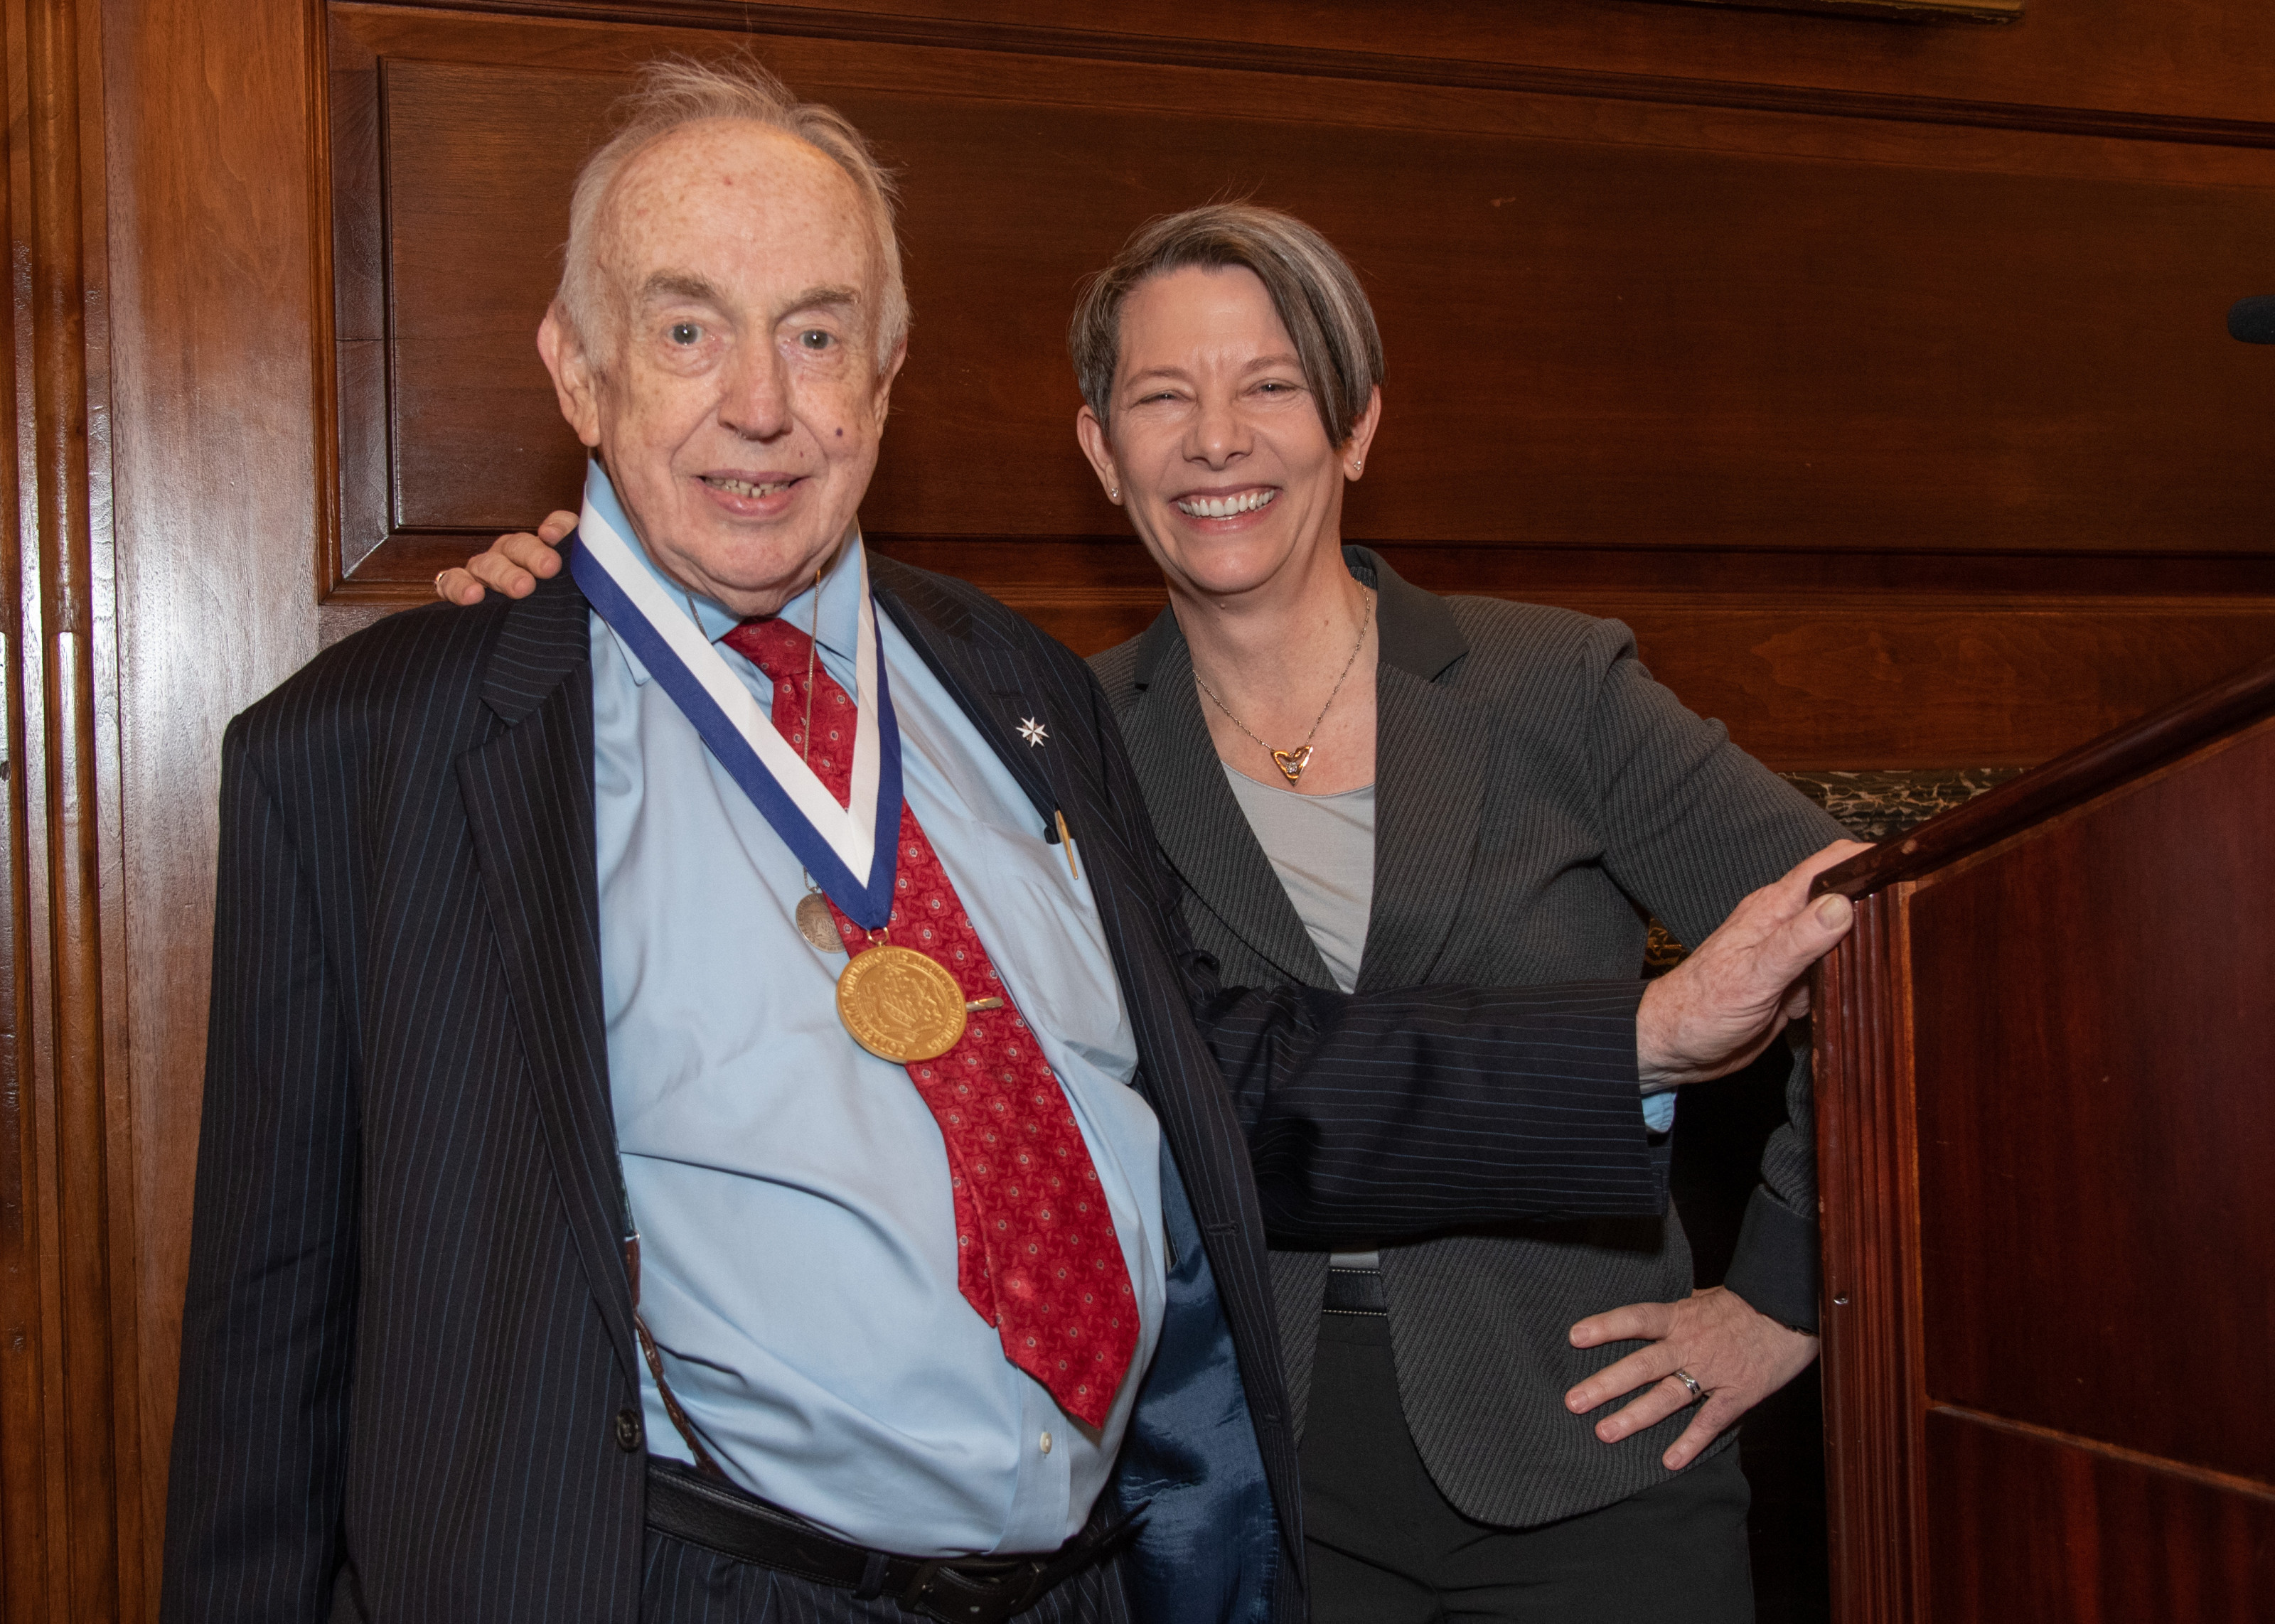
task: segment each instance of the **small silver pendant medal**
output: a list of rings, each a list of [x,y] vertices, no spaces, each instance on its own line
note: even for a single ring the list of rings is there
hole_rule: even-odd
[[[843,954],[845,949],[826,897],[818,890],[809,892],[799,900],[795,910],[795,923],[799,933],[817,951],[826,954]]]

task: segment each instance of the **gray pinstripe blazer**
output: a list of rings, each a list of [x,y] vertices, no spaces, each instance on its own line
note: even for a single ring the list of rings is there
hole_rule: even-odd
[[[167,1620],[631,1620],[642,1587],[644,1460],[600,993],[587,608],[565,574],[520,602],[409,611],[334,647],[232,723],[225,745],[214,987],[161,1605]],[[1526,1215],[1656,1212],[1664,1188],[1635,1117],[1632,984],[1519,992],[1440,988],[1343,1001],[1299,988],[1230,992],[1189,940],[1136,783],[1095,681],[1074,655],[970,586],[876,559],[879,598],[1029,793],[1040,832],[1063,809],[1101,912],[1169,1166],[1170,1311],[1109,1492],[1151,1508],[1129,1563],[1138,1618],[1294,1621],[1303,1615],[1300,1503],[1263,1238],[1267,1227],[1329,1243],[1346,1222],[1391,1236]],[[1016,731],[1028,714],[1047,723],[1052,746],[1032,751]]]
[[[1438,597],[1407,584],[1370,551],[1352,546],[1345,554],[1355,576],[1379,588],[1376,886],[1357,986],[1362,993],[1422,984],[1528,985],[1640,975],[1649,910],[1689,943],[1701,941],[1740,897],[1845,832],[1648,677],[1624,626],[1568,612],[1487,599]],[[1614,1502],[1667,1477],[1658,1459],[1687,1420],[1683,1415],[1608,1447],[1561,1402],[1568,1387],[1636,1346],[1574,1350],[1568,1327],[1589,1313],[1636,1301],[1679,1299],[1692,1288],[1689,1248],[1672,1209],[1664,1217],[1478,1228],[1384,1250],[1383,1271],[1402,1402],[1417,1444],[1441,1491],[1467,1516],[1503,1526],[1531,1526]],[[1160,838],[1182,880],[1192,936],[1236,983],[1334,985],[1224,781],[1195,691],[1188,646],[1166,609],[1146,633],[1092,660],[1121,724]],[[1789,1122],[1770,1140],[1727,1284],[1759,1309],[1791,1325],[1816,1325],[1817,1235],[1808,1077],[1799,1065],[1788,1090]],[[1326,1255],[1275,1233],[1271,1262],[1299,1435],[1326,1278]]]

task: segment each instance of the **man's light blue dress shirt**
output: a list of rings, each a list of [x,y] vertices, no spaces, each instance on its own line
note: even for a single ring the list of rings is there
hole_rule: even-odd
[[[1051,1550],[1078,1532],[1110,1469],[1161,1324],[1165,1293],[1159,1124],[1132,1088],[1136,1047],[1089,886],[1074,880],[1032,803],[888,617],[879,613],[880,644],[903,738],[905,794],[1067,1094],[1103,1186],[1141,1313],[1138,1354],[1102,1434],[1085,1429],[1004,1356],[997,1333],[959,1294],[949,1167],[937,1126],[902,1068],[864,1052],[841,1027],[833,999],[843,956],[820,954],[796,931],[792,911],[806,890],[800,865],[712,756],[675,705],[596,614],[591,622],[601,962],[611,1092],[631,1209],[642,1237],[641,1311],[661,1350],[669,1382],[714,1457],[745,1488],[857,1543],[918,1556]],[[851,692],[859,583],[854,541],[820,587],[820,661]],[[664,1457],[690,1454],[642,1370],[648,1446]],[[736,623],[723,608],[698,598],[691,605],[714,645]],[[770,709],[768,679],[722,646],[729,666]],[[791,624],[815,625],[812,591],[784,607]]]

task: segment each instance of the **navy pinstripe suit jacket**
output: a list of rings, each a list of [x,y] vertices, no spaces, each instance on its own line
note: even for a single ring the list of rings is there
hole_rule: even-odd
[[[208,1059],[170,1499],[162,1616],[170,1620],[631,1620],[639,1612],[645,1464],[601,1009],[586,605],[564,574],[520,602],[406,612],[333,648],[234,721],[227,737]],[[1032,797],[1039,830],[1063,810],[1099,903],[1138,1041],[1141,1087],[1164,1129],[1172,1273],[1169,1315],[1110,1492],[1147,1509],[1131,1572],[1138,1618],[1295,1621],[1303,1616],[1299,1498],[1263,1235],[1328,1243],[1515,1218],[1655,1212],[1665,1197],[1635,1107],[1632,982],[1518,992],[1425,988],[1346,1000],[1306,988],[1228,991],[1186,936],[1177,895],[1100,688],[1075,655],[969,585],[875,559],[879,598]],[[1031,750],[1014,733],[1023,716],[1047,721],[1051,744]]]

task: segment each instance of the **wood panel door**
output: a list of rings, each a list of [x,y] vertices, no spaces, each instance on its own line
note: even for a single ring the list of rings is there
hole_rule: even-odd
[[[2275,941],[2264,926],[2275,869],[2265,812],[2275,797],[2275,662],[2007,785],[1826,876],[1823,887],[1858,898],[1856,934],[1824,967],[1817,1030],[1828,1307],[1825,1352],[1837,1616],[1848,1624],[1954,1624],[1975,1620],[2159,1618],[2179,1624],[2235,1624],[2263,1617],[2275,1588],[2275,1392],[2264,1366],[2275,1341]]]

